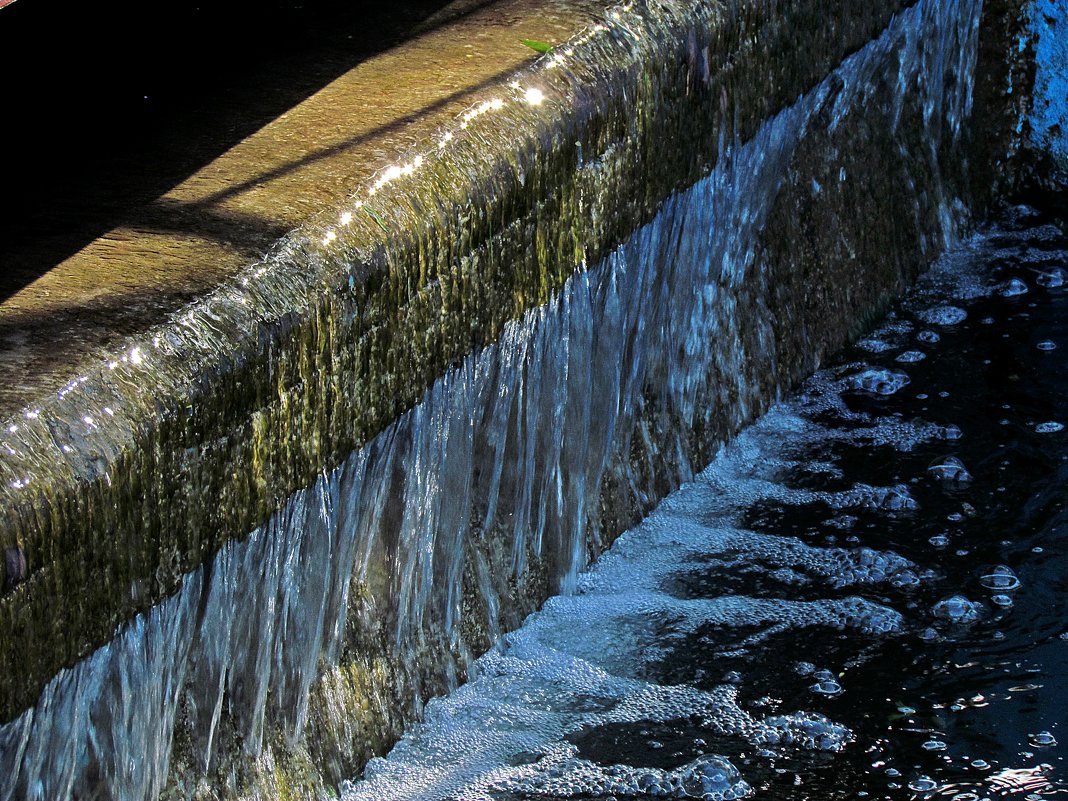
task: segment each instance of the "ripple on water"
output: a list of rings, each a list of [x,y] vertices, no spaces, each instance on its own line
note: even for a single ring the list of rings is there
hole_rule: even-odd
[[[1058,745],[1056,738],[1048,731],[1044,731],[1029,735],[1028,740],[1029,744],[1037,748],[1049,748]]]
[[[920,793],[932,793],[939,789],[938,783],[929,777],[922,775],[913,779],[909,782],[908,787],[915,792]]]

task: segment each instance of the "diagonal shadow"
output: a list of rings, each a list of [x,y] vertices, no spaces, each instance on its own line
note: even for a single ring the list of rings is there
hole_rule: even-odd
[[[296,0],[240,0],[223,4],[203,4],[193,0],[168,2],[163,15],[131,0],[57,7],[48,0],[23,0],[0,11],[0,74],[8,75],[0,112],[0,192],[7,202],[0,218],[0,301],[10,296],[107,231],[122,225],[129,217],[255,131],[370,56],[491,5],[494,0],[375,0],[361,3],[331,0],[306,5]]]

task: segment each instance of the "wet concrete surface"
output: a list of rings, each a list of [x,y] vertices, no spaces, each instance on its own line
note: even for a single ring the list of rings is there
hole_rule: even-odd
[[[152,42],[103,41],[98,48],[71,43],[70,20],[45,51],[26,45],[33,57],[6,56],[25,71],[58,50],[67,54],[68,77],[24,82],[11,102],[29,109],[36,99],[47,107],[26,124],[8,129],[1,145],[8,187],[19,200],[0,222],[0,365],[7,379],[0,388],[0,416],[6,418],[64,385],[87,362],[154,324],[262,257],[275,241],[320,210],[335,206],[390,162],[457,116],[480,94],[538,56],[519,41],[520,37],[559,42],[581,30],[607,3],[603,0],[458,0],[454,2],[410,2],[356,11],[274,4],[258,10],[241,39],[232,39],[241,24],[240,7],[223,18],[176,13],[156,60],[185,59],[185,65],[143,71],[153,60]],[[215,49],[191,54],[167,52],[195,31]],[[78,78],[78,46],[87,47],[104,65],[87,62],[88,77]],[[273,58],[264,46],[284,41],[287,26],[295,42]],[[138,94],[158,87],[164,96],[153,109],[154,96]],[[19,34],[11,16],[5,22],[9,39]],[[238,53],[228,60],[219,52],[230,45]],[[3,12],[7,14],[38,7],[20,4]]]

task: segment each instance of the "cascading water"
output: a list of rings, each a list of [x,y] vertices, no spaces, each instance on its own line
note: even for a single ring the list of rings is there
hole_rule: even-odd
[[[1065,360],[1056,354],[1068,331],[1068,237],[1033,211],[1020,207],[1003,224],[978,234],[941,259],[879,328],[722,449],[710,466],[621,538],[579,579],[576,595],[556,597],[477,661],[468,684],[427,706],[427,714],[384,759],[371,760],[361,781],[345,786],[344,801],[400,799],[483,801],[649,798],[741,799],[951,798],[961,801],[1016,795],[1037,801],[1068,791],[1064,769],[1066,600],[1058,573],[1065,549]]]
[[[497,342],[468,357],[435,382],[420,403],[302,492],[244,541],[227,543],[207,565],[186,577],[177,593],[122,628],[114,640],[49,683],[35,707],[0,729],[1,800],[82,797],[150,798],[164,791],[174,758],[204,773],[231,770],[235,753],[259,766],[262,795],[281,791],[270,784],[275,753],[310,740],[307,770],[335,775],[351,764],[356,740],[385,745],[410,713],[394,711],[399,699],[415,713],[427,696],[457,684],[481,650],[519,623],[549,591],[575,592],[583,569],[616,532],[598,530],[599,521],[625,519],[629,511],[604,508],[620,497],[646,511],[663,491],[692,479],[711,447],[765,409],[820,353],[788,354],[774,309],[776,274],[768,268],[763,237],[781,194],[798,181],[797,157],[814,139],[833,138],[870,104],[882,107],[902,159],[930,191],[909,201],[915,219],[934,215],[932,254],[955,237],[964,209],[942,181],[939,154],[956,142],[969,112],[980,7],[979,0],[923,1],[897,15],[889,28],[744,142],[721,131],[718,164],[709,176],[664,201],[654,218],[597,264],[582,264],[550,301],[506,325]],[[896,615],[866,601],[804,606],[806,620],[881,630],[895,627]],[[766,726],[768,735],[825,738],[830,746],[844,742],[845,732],[820,719],[802,716]],[[796,603],[760,606],[753,624],[773,628],[796,619]],[[844,186],[851,178],[830,151],[816,167]],[[888,70],[896,71],[891,97],[874,97]],[[589,174],[612,167],[607,157],[581,163]],[[835,190],[805,176],[805,190],[817,195]],[[730,710],[729,692],[700,703]],[[540,620],[552,620],[569,602],[556,600]],[[387,646],[362,640],[354,632],[379,632]],[[728,606],[712,612],[722,617],[753,612]],[[905,142],[918,131],[924,147],[909,152]],[[737,723],[753,736],[764,729],[739,717]],[[882,295],[902,282],[896,273],[875,294]],[[495,650],[478,670],[485,672],[502,653]],[[450,772],[447,787],[468,773]],[[827,321],[846,332],[851,323]]]

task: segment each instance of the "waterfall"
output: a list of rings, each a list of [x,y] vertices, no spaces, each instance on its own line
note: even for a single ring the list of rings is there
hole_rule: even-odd
[[[907,218],[894,222],[928,259],[954,239],[966,215],[948,180],[944,154],[952,152],[968,114],[981,2],[924,0],[896,15],[887,29],[751,135],[721,130],[713,172],[665,199],[652,219],[593,264],[581,263],[549,300],[503,326],[499,338],[451,366],[408,411],[301,491],[245,539],[228,541],[206,565],[185,576],[177,592],[121,627],[113,640],[52,679],[34,707],[0,729],[1,801],[86,797],[145,798],[161,793],[173,767],[188,789],[198,773],[224,775],[244,758],[266,794],[287,748],[335,784],[356,761],[385,746],[429,696],[461,682],[474,657],[554,592],[571,593],[581,570],[629,523],[706,464],[715,447],[762,411],[854,330],[866,307],[896,291],[920,265],[917,259],[893,266],[849,260],[826,276],[798,277],[781,254],[789,233],[768,234],[786,196],[817,206],[890,188],[855,186],[884,167],[829,146],[852,141],[857,126],[875,128],[897,148],[884,158],[909,176]],[[876,221],[836,215],[831,234],[852,247]],[[782,286],[803,288],[809,317],[783,318]],[[582,160],[578,170],[589,177],[614,168],[611,152]],[[832,319],[823,312],[852,306],[852,319]],[[831,333],[794,348],[816,326]]]

